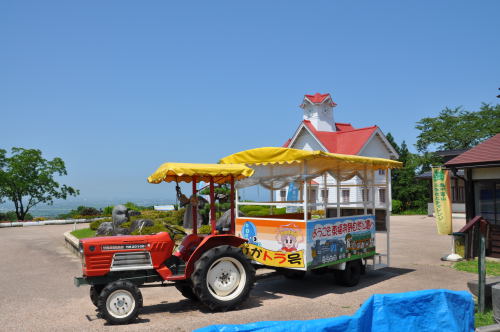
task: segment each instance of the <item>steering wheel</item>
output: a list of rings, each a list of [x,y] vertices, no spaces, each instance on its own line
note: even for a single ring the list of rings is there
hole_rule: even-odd
[[[187,235],[187,233],[186,232],[175,227],[169,224],[165,223],[164,225],[174,236],[178,234],[183,235]]]

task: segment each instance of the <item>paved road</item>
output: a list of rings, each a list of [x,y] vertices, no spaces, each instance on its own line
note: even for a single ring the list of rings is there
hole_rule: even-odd
[[[89,287],[74,288],[72,277],[81,274],[80,261],[65,248],[62,234],[71,229],[73,225],[65,225],[0,229],[0,329],[6,331],[138,331],[183,331],[214,324],[244,323],[265,320],[311,319],[353,314],[368,297],[375,293],[391,293],[433,288],[446,288],[454,290],[466,290],[466,281],[473,278],[471,274],[456,271],[448,267],[449,263],[442,262],[438,259],[449,251],[450,243],[448,236],[438,236],[435,231],[434,219],[420,216],[392,216],[392,239],[393,267],[371,272],[364,276],[357,287],[348,289],[335,285],[330,275],[312,275],[301,281],[293,281],[276,276],[259,280],[251,294],[250,298],[239,310],[223,313],[210,313],[195,303],[185,299],[172,287],[143,289],[144,305],[140,318],[136,323],[125,326],[110,326],[96,316],[96,312],[88,297]],[[454,223],[457,229],[464,224],[462,219]],[[382,238],[377,238],[378,243],[383,243]]]

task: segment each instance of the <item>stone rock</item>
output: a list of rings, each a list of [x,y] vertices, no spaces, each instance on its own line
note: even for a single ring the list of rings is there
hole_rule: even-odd
[[[493,324],[495,325],[491,325],[478,327],[475,329],[475,332],[499,332],[500,330],[500,324]]]
[[[487,307],[491,307],[492,299],[492,286],[496,285],[496,284],[500,283],[500,277],[493,277],[489,278],[486,278],[485,287],[485,304]],[[478,281],[476,278],[475,280],[471,280],[467,282],[467,285],[471,293],[477,297],[478,295]]]
[[[141,215],[141,212],[134,210],[128,210],[128,216],[130,217],[137,216]]]
[[[111,235],[129,235],[130,233],[129,229],[120,227],[114,229],[114,234]]]
[[[103,236],[110,235],[114,235],[113,232],[114,231],[113,224],[112,222],[104,222],[103,224],[102,222],[96,231],[96,236]]]
[[[133,221],[129,229],[130,234],[131,233],[136,230],[141,229],[145,227],[150,227],[154,225],[154,223],[152,220],[148,219],[141,219]]]

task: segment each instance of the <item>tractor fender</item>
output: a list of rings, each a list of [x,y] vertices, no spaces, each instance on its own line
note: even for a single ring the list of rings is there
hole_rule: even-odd
[[[219,235],[210,235],[204,238],[203,240],[192,254],[187,262],[186,267],[185,274],[186,278],[190,277],[194,269],[194,266],[197,260],[207,251],[215,247],[223,245],[228,245],[236,247],[240,246],[248,240],[229,234],[221,234]]]

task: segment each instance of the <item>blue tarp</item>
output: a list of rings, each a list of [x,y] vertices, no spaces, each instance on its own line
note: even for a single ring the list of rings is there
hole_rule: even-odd
[[[370,297],[353,316],[344,316],[312,320],[296,321],[267,321],[236,325],[214,325],[199,329],[196,331],[207,332],[221,331],[225,332],[242,331],[256,331],[260,332],[271,331],[309,331],[350,332],[367,331],[380,332],[393,331],[397,332],[412,331],[428,331],[467,332],[474,331],[474,303],[471,294],[465,291],[455,291],[440,289],[438,290],[428,290],[391,294],[377,294]]]

